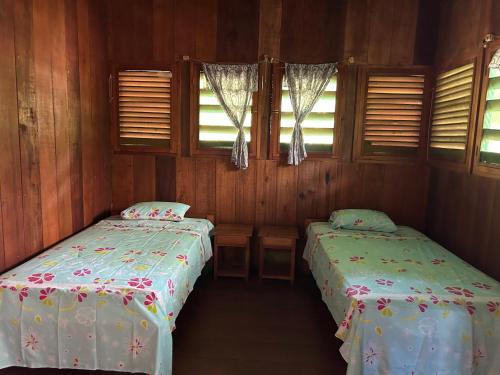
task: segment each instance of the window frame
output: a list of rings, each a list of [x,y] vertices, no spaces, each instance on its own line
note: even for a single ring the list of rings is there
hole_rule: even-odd
[[[199,142],[199,99],[200,91],[199,84],[201,69],[201,63],[192,61],[189,68],[190,74],[189,125],[189,146],[190,156],[205,156],[217,158],[226,158],[231,156],[232,150],[213,147],[208,148],[200,147]],[[258,90],[253,93],[251,109],[252,116],[250,133],[251,135],[251,142],[248,143],[248,155],[249,159],[254,159],[258,153],[259,149],[260,135],[259,117],[260,109],[260,103],[259,98],[262,93],[260,93],[262,72],[259,63]]]
[[[281,119],[282,84],[284,75],[285,67],[284,63],[272,63],[271,72],[272,70],[271,85],[270,135],[269,148],[270,160],[286,160],[288,156],[288,151],[281,151],[280,143]],[[342,108],[341,98],[344,92],[344,66],[339,66],[337,73],[337,84],[335,109],[333,135],[334,139],[330,152],[320,151],[307,151],[307,158],[318,159],[339,159],[341,156],[341,129],[342,117],[339,110]]]
[[[427,147],[430,111],[430,90],[432,83],[431,67],[424,65],[406,65],[398,66],[376,65],[365,65],[359,67],[357,80],[355,114],[355,125],[353,143],[353,160],[357,162],[397,164],[412,164],[423,163],[425,160]],[[404,74],[424,74],[424,90],[422,98],[422,115],[420,128],[419,145],[414,155],[399,155],[395,154],[381,155],[368,154],[363,152],[363,143],[365,108],[365,104],[367,93],[368,78],[371,73],[384,73],[393,75]]]
[[[476,175],[496,178],[500,180],[500,165],[489,165],[480,162],[480,150],[482,139],[483,124],[486,107],[486,95],[488,90],[489,76],[489,70],[488,66],[495,51],[500,48],[500,40],[496,40],[488,44],[487,48],[483,48],[481,66],[481,78],[479,102],[479,108],[477,112],[477,117],[475,133],[474,151],[472,173]]]
[[[428,128],[427,160],[431,166],[442,167],[458,171],[470,171],[472,162],[477,120],[479,93],[480,94],[482,67],[482,60],[481,56],[476,56],[461,61],[458,63],[450,64],[434,70],[432,80],[432,86],[429,111]],[[432,114],[434,106],[434,96],[436,84],[436,77],[440,74],[471,63],[474,64],[474,69],[472,86],[469,119],[465,152],[464,157],[460,159],[453,159],[435,155],[431,155],[431,146],[430,148],[432,129]]]
[[[108,83],[109,87],[109,95],[111,131],[111,140],[113,152],[119,154],[150,154],[150,153],[162,155],[177,155],[179,148],[180,134],[180,113],[179,109],[180,99],[180,80],[179,73],[180,71],[175,64],[143,62],[145,63],[116,63],[112,65]],[[125,71],[128,70],[153,70],[170,71],[172,75],[171,86],[170,130],[171,134],[169,145],[168,147],[120,145],[119,102],[119,88],[118,75],[120,71]]]

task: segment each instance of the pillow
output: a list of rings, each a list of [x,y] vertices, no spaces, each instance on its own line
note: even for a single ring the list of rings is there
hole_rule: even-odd
[[[329,221],[334,229],[350,229],[383,232],[389,232],[387,233],[395,232],[397,228],[393,221],[383,212],[365,209],[346,209],[342,210],[332,211]]]
[[[142,203],[137,203],[121,212],[122,219],[145,220],[175,221],[182,221],[186,212],[191,207],[182,203],[172,202],[140,202]]]

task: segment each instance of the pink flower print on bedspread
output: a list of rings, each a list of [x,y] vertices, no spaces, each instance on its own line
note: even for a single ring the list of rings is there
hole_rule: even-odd
[[[425,303],[426,301],[420,298],[417,298],[412,296],[408,296],[406,299],[406,302],[411,303],[416,303],[421,313],[425,312],[428,307],[427,303]]]
[[[74,270],[73,275],[81,277],[84,276],[90,275],[92,272],[91,270],[87,268],[83,268],[83,269]]]
[[[116,292],[116,294],[118,294],[122,297],[122,301],[125,306],[128,306],[133,299],[134,297],[134,292],[126,289],[122,289],[122,290]]]
[[[177,255],[176,258],[181,264],[186,266],[190,263],[188,263],[188,259],[187,255]]]
[[[98,277],[93,280],[94,285],[95,284],[103,284],[107,285],[112,283],[116,280],[113,278],[107,279],[103,279],[99,277]]]
[[[468,313],[468,314],[472,316],[474,313],[476,309],[476,308],[471,301],[468,301],[462,298],[457,298],[453,300],[453,302],[455,305],[462,306]]]
[[[473,282],[472,285],[476,287],[476,288],[489,290],[490,288],[491,290],[492,286],[488,284],[480,282]]]
[[[43,284],[43,283],[52,281],[55,277],[52,273],[36,273],[29,276],[28,276],[27,280],[32,283],[39,284]]]
[[[391,299],[387,298],[379,298],[377,301],[377,309],[383,316],[387,316],[388,317],[392,316],[392,311],[389,307],[389,306],[391,303]]]
[[[17,288],[18,294],[18,298],[20,302],[23,302],[29,295],[29,288],[24,286],[20,286],[22,287]]]
[[[454,294],[458,296],[462,296],[470,298],[473,298],[474,296],[474,292],[470,291],[469,289],[458,287],[453,287],[449,286],[444,288],[446,290],[450,293]]]
[[[169,279],[167,282],[167,286],[169,291],[169,295],[172,296],[174,295],[175,291],[175,286],[173,280]]]
[[[357,295],[368,295],[371,291],[367,286],[361,285],[351,285],[353,286],[347,288],[345,293],[347,297],[351,297]]]
[[[487,304],[487,308],[489,312],[494,313],[498,316],[500,317],[500,302],[490,301]]]
[[[151,287],[153,283],[153,281],[147,278],[143,278],[137,277],[129,280],[128,283],[131,287],[134,287],[140,289],[146,289],[147,287]]]
[[[148,214],[149,217],[151,218],[155,218],[159,216],[160,210],[157,208],[153,208]]]
[[[364,260],[365,258],[361,256],[351,256],[349,259],[350,262],[357,263],[364,263]]]
[[[94,251],[98,254],[104,255],[109,253],[114,250],[116,249],[112,247],[98,247],[100,248],[96,248]]]
[[[39,300],[44,304],[50,306],[52,305],[52,301],[49,297],[57,290],[55,288],[51,288],[50,287],[40,290],[39,295]]]
[[[81,303],[88,297],[88,293],[87,289],[81,286],[77,286],[74,288],[70,289],[70,290],[75,296],[78,302]]]
[[[379,285],[384,286],[393,286],[394,282],[390,280],[382,279],[378,279],[374,281]]]
[[[156,302],[159,300],[154,292],[149,293],[151,294],[146,295],[144,303],[144,305],[148,308],[146,309],[154,314],[158,313],[157,312],[157,309]]]
[[[39,342],[37,338],[34,333],[29,332],[29,333],[26,334],[23,341],[24,341],[24,347],[33,351],[37,351]]]
[[[166,253],[168,252],[157,250],[156,250],[152,252],[152,254],[157,256],[162,257],[168,254]]]

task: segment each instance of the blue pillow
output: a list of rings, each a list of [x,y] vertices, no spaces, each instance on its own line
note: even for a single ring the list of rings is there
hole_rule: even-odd
[[[383,232],[389,232],[387,233],[395,232],[397,228],[393,221],[383,212],[366,209],[346,209],[340,210],[333,211],[329,219],[329,221],[334,229],[346,229],[361,230]]]
[[[122,219],[143,220],[177,221],[182,221],[186,212],[187,212],[190,206],[182,203],[172,202],[140,202],[122,211],[121,214]]]

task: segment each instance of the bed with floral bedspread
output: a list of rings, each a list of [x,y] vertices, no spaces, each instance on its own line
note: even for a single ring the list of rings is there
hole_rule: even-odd
[[[340,351],[348,365],[348,374],[484,374],[491,375],[500,373],[500,284],[454,255],[416,230],[400,226],[396,233],[385,233],[350,230],[334,230],[329,223],[312,223],[308,229],[308,239],[304,255],[308,262],[323,298],[338,325],[336,336],[344,341]]]
[[[210,221],[199,219],[186,219],[181,222],[145,220],[124,220],[111,218],[102,221],[72,237],[0,277],[0,368],[12,366],[96,369],[168,375],[172,372],[172,332],[175,320],[203,267],[212,254],[209,234],[212,228]]]

